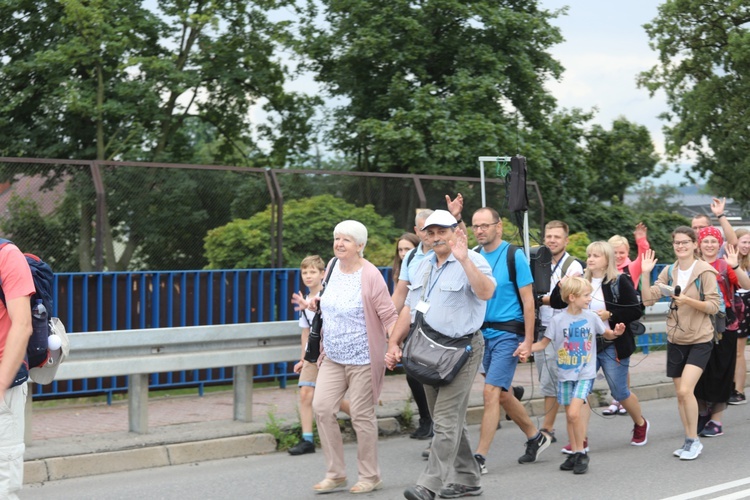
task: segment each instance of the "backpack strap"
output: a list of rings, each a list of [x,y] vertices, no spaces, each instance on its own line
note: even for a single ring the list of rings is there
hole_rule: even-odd
[[[516,293],[518,302],[523,311],[523,302],[521,297],[519,288],[517,282],[517,276],[515,264],[515,255],[518,247],[512,244],[509,244],[507,254],[507,263],[510,281],[513,283]]]
[[[569,268],[575,260],[576,260],[574,256],[568,254],[563,262],[561,269],[561,276],[566,276],[567,272]]]
[[[4,304],[2,305],[7,306],[6,300],[5,298],[5,294],[2,288],[2,283],[0,280],[0,300]],[[12,243],[11,241],[3,238],[0,238],[0,250],[2,250],[7,245]]]
[[[408,254],[406,257],[406,267],[408,270],[408,267],[411,262],[414,258],[418,247],[412,248],[414,249],[409,250]]]
[[[614,281],[610,281],[610,286],[611,292],[613,296],[613,300],[615,304],[619,304],[619,282],[621,275],[622,274],[618,274]]]

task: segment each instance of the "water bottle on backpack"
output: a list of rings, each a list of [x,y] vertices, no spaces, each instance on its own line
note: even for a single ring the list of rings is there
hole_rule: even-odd
[[[27,353],[29,360],[29,366],[34,367],[43,365],[47,361],[48,355],[48,336],[50,331],[49,324],[48,313],[41,299],[37,299],[35,304],[32,307],[32,332],[27,349]]]

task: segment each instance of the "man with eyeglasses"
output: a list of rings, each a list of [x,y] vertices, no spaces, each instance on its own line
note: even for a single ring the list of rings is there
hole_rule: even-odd
[[[517,460],[522,464],[536,462],[539,454],[549,446],[551,439],[534,425],[524,407],[512,393],[511,385],[519,359],[524,360],[529,356],[534,338],[535,304],[532,287],[533,280],[530,267],[522,250],[517,249],[515,256],[515,267],[516,283],[511,282],[508,264],[509,244],[502,240],[502,222],[498,212],[491,208],[480,208],[472,215],[472,228],[481,247],[480,253],[488,260],[497,284],[494,294],[488,301],[482,330],[485,341],[485,350],[483,365],[486,372],[484,391],[484,410],[480,430],[480,440],[474,456],[483,474],[487,472],[486,457],[495,435],[500,415],[500,405],[526,436],[526,453]]]

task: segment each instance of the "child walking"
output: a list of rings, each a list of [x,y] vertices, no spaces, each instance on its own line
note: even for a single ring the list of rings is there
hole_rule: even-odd
[[[532,352],[542,351],[551,341],[557,353],[558,386],[557,397],[559,404],[565,406],[568,434],[573,454],[568,455],[560,469],[580,474],[588,472],[589,458],[584,446],[587,430],[588,419],[582,413],[589,410],[584,406],[593,386],[596,374],[596,336],[602,335],[605,341],[612,341],[625,331],[625,325],[619,322],[613,331],[604,324],[597,314],[588,309],[592,298],[592,287],[588,281],[579,277],[567,277],[561,284],[561,297],[569,306],[561,313],[553,316],[543,338],[532,345]]]
[[[301,336],[301,360],[294,365],[294,372],[300,374],[298,383],[300,396],[299,414],[302,431],[302,438],[299,443],[287,450],[292,455],[298,455],[315,452],[313,429],[313,418],[312,403],[318,368],[316,364],[304,360],[311,322],[315,313],[303,308],[300,312],[299,325],[302,329]],[[308,300],[318,295],[321,290],[325,272],[325,263],[319,255],[312,255],[304,258],[300,265],[301,276],[303,283],[308,290],[308,294],[304,298]]]

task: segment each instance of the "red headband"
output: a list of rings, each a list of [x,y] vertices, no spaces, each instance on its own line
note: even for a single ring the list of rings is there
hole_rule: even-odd
[[[698,244],[700,244],[703,239],[708,236],[714,236],[718,241],[721,246],[723,243],[723,237],[720,231],[715,227],[711,226],[700,229],[698,236]]]

